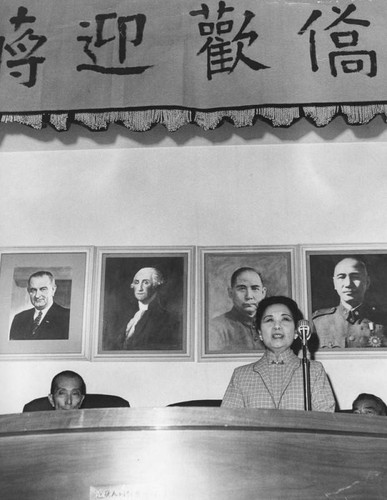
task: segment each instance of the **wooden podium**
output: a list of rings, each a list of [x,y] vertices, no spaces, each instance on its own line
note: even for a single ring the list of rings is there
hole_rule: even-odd
[[[187,408],[127,409],[123,408],[48,412],[0,415],[0,500],[87,500],[92,499],[145,500],[274,500],[328,500],[385,500],[387,496],[387,418],[344,414],[266,410],[230,410],[219,408]]]

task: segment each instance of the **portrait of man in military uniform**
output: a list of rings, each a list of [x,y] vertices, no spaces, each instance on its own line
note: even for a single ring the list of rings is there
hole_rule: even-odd
[[[311,283],[313,320],[313,325],[318,337],[318,349],[387,347],[387,311],[385,305],[387,301],[386,255],[345,255],[329,256],[328,260],[322,258],[328,256],[310,256]],[[328,289],[324,285],[324,281],[320,282],[320,290],[318,278],[323,271],[328,271],[327,263],[330,259],[330,269],[331,269],[329,278],[331,290],[326,292],[326,297],[322,298],[323,292]],[[373,269],[372,277],[368,261],[372,259],[377,269]],[[370,294],[373,284],[373,277],[377,277],[374,292]],[[327,304],[327,300],[332,300],[330,307],[320,307]],[[336,298],[332,299],[333,290]],[[379,293],[374,293],[377,288]]]

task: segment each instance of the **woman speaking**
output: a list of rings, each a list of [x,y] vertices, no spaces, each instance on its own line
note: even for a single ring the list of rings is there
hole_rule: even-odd
[[[287,297],[281,296],[273,296],[264,299],[259,303],[256,315],[256,325],[259,337],[265,346],[265,351],[261,359],[254,363],[242,366],[235,369],[222,402],[222,407],[235,408],[260,408],[275,409],[304,410],[304,380],[302,362],[294,353],[290,347],[297,336],[296,325],[303,317],[295,301]],[[335,408],[335,400],[325,371],[321,363],[316,361],[309,361],[310,375],[311,409],[315,411],[333,412]]]

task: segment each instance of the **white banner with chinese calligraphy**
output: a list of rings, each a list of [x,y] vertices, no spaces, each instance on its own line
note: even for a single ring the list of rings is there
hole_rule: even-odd
[[[239,126],[252,124],[257,117],[269,120],[275,125],[287,125],[301,116],[309,117],[317,125],[325,125],[338,113],[344,114],[350,123],[365,123],[378,113],[386,117],[387,89],[386,0],[279,0],[38,0],[0,0],[0,114],[2,122],[18,121],[39,127],[49,123],[59,129],[67,128],[71,121],[82,122],[94,129],[105,128],[112,122],[119,122],[134,130],[144,130],[161,121],[172,131],[187,123],[196,123],[206,128],[214,128],[226,117]]]

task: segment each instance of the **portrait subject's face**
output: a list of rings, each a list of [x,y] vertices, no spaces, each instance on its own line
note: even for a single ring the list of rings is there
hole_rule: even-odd
[[[260,276],[253,271],[243,271],[236,279],[234,286],[230,287],[228,291],[229,292],[229,296],[233,302],[235,308],[244,315],[250,317],[254,317],[259,303],[266,295],[266,289],[263,285]]]
[[[282,304],[272,304],[266,308],[262,317],[261,325],[258,330],[262,340],[266,347],[275,354],[279,354],[290,348],[294,340],[297,336],[294,320],[288,307]]]
[[[28,291],[32,305],[38,310],[42,310],[52,305],[56,289],[56,285],[50,281],[49,276],[43,275],[45,276],[31,278],[28,287]]]
[[[50,394],[49,397],[50,402],[55,409],[56,410],[68,410],[79,409],[83,401],[84,397],[81,391],[81,382],[76,378],[60,377],[57,384],[54,394]]]
[[[333,281],[335,289],[337,292],[343,305],[347,305],[351,308],[358,306],[364,301],[364,297],[370,282],[367,272],[363,264],[357,260],[352,258],[345,258],[335,266]]]
[[[137,272],[134,278],[131,286],[132,286],[136,299],[144,304],[148,304],[152,300],[154,295],[156,292],[156,288],[153,283],[153,270],[150,268],[144,268]]]

